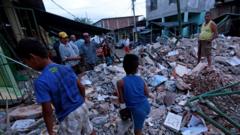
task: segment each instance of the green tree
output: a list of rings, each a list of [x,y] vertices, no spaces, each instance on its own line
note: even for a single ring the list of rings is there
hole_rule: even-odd
[[[78,18],[74,18],[75,21],[87,24],[92,24],[93,23],[91,19],[89,18],[80,18],[76,17]]]

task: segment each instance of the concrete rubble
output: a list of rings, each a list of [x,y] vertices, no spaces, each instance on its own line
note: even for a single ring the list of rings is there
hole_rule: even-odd
[[[187,100],[195,96],[227,84],[231,82],[235,82],[240,80],[240,37],[220,37],[213,42],[213,48],[212,52],[213,64],[213,68],[207,68],[206,60],[202,60],[202,62],[197,65],[197,38],[187,39],[183,38],[175,47],[173,40],[168,42],[171,44],[164,45],[157,43],[137,47],[131,52],[140,56],[140,65],[138,74],[145,80],[154,99],[149,99],[151,106],[151,112],[149,116],[146,120],[145,125],[143,130],[145,135],[173,135],[177,133],[181,133],[187,135],[192,132],[197,134],[201,133],[215,135],[224,134],[212,125],[204,122],[204,120],[198,116],[194,115],[190,112],[190,108],[186,107]],[[125,73],[121,64],[116,64],[112,66],[107,66],[104,64],[99,64],[94,70],[86,72],[81,78],[81,81],[86,87],[87,104],[89,108],[90,115],[90,119],[98,135],[133,134],[131,122],[122,122],[119,117],[119,110],[118,99],[116,96],[116,82],[125,76]],[[215,102],[231,115],[240,121],[239,96],[232,97],[229,96],[225,97],[216,97],[217,102]],[[39,119],[38,117],[32,117],[33,121],[30,122],[36,123]],[[32,132],[39,132],[43,131],[33,127]],[[40,121],[38,127],[44,128],[44,123]],[[200,120],[202,124],[193,125]],[[7,114],[0,114],[0,119]],[[211,111],[208,115],[214,115]],[[24,134],[30,134],[32,133],[26,132]],[[11,124],[15,123],[12,119]],[[20,119],[29,119],[29,117]],[[29,128],[30,125],[26,124]]]

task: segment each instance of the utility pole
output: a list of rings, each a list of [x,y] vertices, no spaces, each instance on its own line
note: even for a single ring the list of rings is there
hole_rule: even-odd
[[[135,9],[135,1],[137,0],[132,0],[132,7],[134,19],[134,23],[133,36],[133,41],[135,45],[135,37],[136,39],[135,34],[137,31],[136,26],[136,22]]]
[[[177,8],[178,14],[179,28],[179,37],[182,37],[182,22],[181,11],[180,0],[177,0]]]

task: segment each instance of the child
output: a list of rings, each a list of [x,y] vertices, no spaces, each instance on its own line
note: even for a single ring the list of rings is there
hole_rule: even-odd
[[[150,111],[150,106],[148,102],[147,97],[149,97],[148,89],[147,86],[144,81],[141,77],[136,75],[139,63],[138,58],[136,55],[130,54],[128,54],[124,56],[123,67],[126,73],[126,75],[123,79],[118,81],[117,83],[119,100],[121,109],[122,108],[124,108],[124,105],[123,102],[130,111],[132,115],[134,123],[134,129],[135,135],[141,135],[144,122],[146,118]]]
[[[85,89],[70,66],[59,65],[54,63],[49,59],[47,50],[39,41],[34,38],[27,38],[20,41],[17,48],[19,56],[23,59],[25,63],[37,71],[41,71],[41,75],[37,78],[34,84],[35,86],[35,92],[37,100],[42,106],[43,117],[48,131],[49,135],[54,135],[53,128],[53,124],[54,120],[53,115],[53,109],[51,104],[53,104],[57,118],[60,123],[60,129],[59,134],[66,135],[81,135],[82,133],[91,134],[96,134],[93,132],[93,128],[89,120],[88,113],[88,109],[84,101],[85,93]]]
[[[128,37],[129,36],[125,36],[124,44],[124,48],[125,54],[131,53],[130,52],[130,41]]]

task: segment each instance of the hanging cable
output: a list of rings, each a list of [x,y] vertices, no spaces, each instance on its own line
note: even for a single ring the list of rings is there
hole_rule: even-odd
[[[74,18],[79,18],[64,8],[53,0],[51,0],[54,4],[69,14]]]

